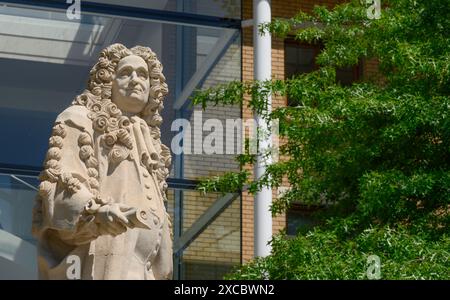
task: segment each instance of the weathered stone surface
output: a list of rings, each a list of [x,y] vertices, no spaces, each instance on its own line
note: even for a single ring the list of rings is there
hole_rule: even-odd
[[[129,49],[120,44],[113,44],[102,51],[98,61],[91,70],[87,89],[74,99],[73,103],[57,117],[49,142],[49,148],[40,178],[41,182],[33,215],[33,233],[38,240],[38,256],[39,276],[43,279],[172,279],[172,245],[170,220],[164,205],[167,187],[166,180],[171,162],[170,151],[160,140],[161,111],[164,97],[168,92],[161,65],[156,56],[149,48],[139,46]]]

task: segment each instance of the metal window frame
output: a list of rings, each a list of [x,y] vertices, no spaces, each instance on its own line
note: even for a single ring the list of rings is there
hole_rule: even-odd
[[[42,168],[23,165],[6,164],[0,163],[0,174],[8,175],[21,176],[32,177],[37,178],[42,170]],[[199,182],[198,180],[183,179],[179,178],[175,178],[169,177],[167,181],[169,188],[176,190],[195,190]]]

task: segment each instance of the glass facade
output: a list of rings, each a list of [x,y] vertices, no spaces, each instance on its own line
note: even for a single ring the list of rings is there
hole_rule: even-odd
[[[153,1],[139,0],[128,0],[126,3],[127,6],[141,8],[160,10],[193,14],[212,16],[218,17],[240,19],[241,15],[241,0],[162,0]],[[124,5],[122,0],[94,0],[93,2],[103,4]]]
[[[37,181],[35,177],[22,176],[18,175],[0,175],[0,229],[8,232],[28,242],[33,243],[35,242],[30,231],[32,218],[31,218],[33,203],[30,199],[33,199],[36,191],[35,185],[37,185]]]
[[[172,128],[173,121],[179,117],[192,122],[200,108],[191,106],[189,98],[194,90],[241,78],[241,32],[239,27],[230,25],[230,19],[240,20],[240,1],[219,0],[209,1],[182,1],[178,0],[142,1],[123,1],[104,0],[96,1],[106,13],[96,13],[95,6],[87,6],[88,11],[81,11],[81,19],[68,20],[65,10],[51,4],[62,1],[31,1],[29,6],[17,5],[11,0],[0,8],[0,134],[7,145],[0,148],[0,228],[34,244],[30,231],[31,212],[38,183],[37,178],[48,147],[48,139],[56,116],[70,104],[75,96],[81,93],[85,87],[90,69],[97,59],[99,52],[105,47],[116,42],[131,47],[137,45],[149,46],[157,54],[164,67],[163,71],[169,87],[169,93],[164,103],[162,133],[163,143],[170,146],[173,138],[179,131]],[[204,270],[205,278],[220,278],[223,271],[240,262],[240,197],[237,197],[209,222],[199,227],[199,232],[174,255],[176,267],[175,278],[201,278],[202,273],[188,271],[197,268]],[[190,227],[222,197],[221,195],[202,195],[194,190],[197,179],[239,169],[233,155],[209,154],[202,153],[172,155],[172,167],[169,182],[169,198],[168,209],[174,223],[174,244],[178,244]],[[238,119],[241,115],[241,108],[217,107],[202,112],[202,122],[212,118],[223,122],[227,119]],[[145,18],[130,17],[127,8],[148,8]],[[209,131],[195,132],[192,127],[192,144],[202,142]],[[212,256],[199,262],[197,257],[207,250]],[[209,248],[200,247],[207,239],[210,243]],[[163,12],[173,12],[165,21]],[[229,257],[228,261],[221,261],[218,257]]]
[[[211,278],[223,278],[223,275],[231,272],[233,267],[240,263],[240,202],[235,200],[232,204],[223,211],[218,218],[213,221],[190,245],[183,253],[183,259],[181,267],[181,272],[184,278],[198,279]],[[194,215],[196,213],[195,206],[191,204],[189,207]],[[191,195],[191,201],[201,198],[197,195]],[[189,218],[186,223],[190,222]],[[188,217],[191,214],[187,213]]]

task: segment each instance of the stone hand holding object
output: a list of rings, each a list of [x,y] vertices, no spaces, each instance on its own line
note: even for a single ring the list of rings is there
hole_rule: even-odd
[[[135,208],[121,204],[115,203],[110,205],[106,205],[99,208],[96,214],[96,221],[99,227],[100,234],[110,234],[114,236],[118,235],[124,232],[129,228],[134,228],[151,229],[151,224],[149,221],[150,216],[148,212],[142,209]]]
[[[126,231],[128,226],[130,228],[130,223],[125,214],[125,212],[132,210],[134,208],[121,204],[115,203],[113,204],[101,206],[98,210],[95,215],[95,220],[99,227],[99,232],[102,234],[109,234],[115,236],[120,234]]]

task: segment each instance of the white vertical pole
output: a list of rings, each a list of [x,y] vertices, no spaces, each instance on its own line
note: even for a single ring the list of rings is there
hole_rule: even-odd
[[[261,23],[266,23],[271,21],[271,5],[270,0],[253,0],[253,16],[254,24],[253,28],[254,58],[254,79],[262,81],[271,79],[271,37],[270,33],[260,34],[258,27]],[[270,254],[271,248],[268,244],[272,237],[272,218],[270,210],[270,206],[272,201],[272,192],[271,188],[264,188],[255,195],[254,216],[254,255],[263,257]],[[262,155],[271,145],[271,135],[267,133],[269,124],[260,116],[255,113],[255,118],[258,128],[264,132],[264,137],[258,137],[259,143],[257,159],[254,170],[256,179],[265,174],[266,166],[271,163],[270,158],[263,158]],[[271,96],[269,95],[267,100],[269,111],[271,108]]]

